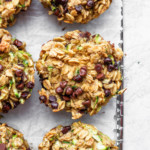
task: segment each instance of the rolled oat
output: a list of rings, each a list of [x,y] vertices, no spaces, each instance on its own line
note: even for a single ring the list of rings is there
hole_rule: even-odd
[[[63,36],[55,38],[43,45],[39,60],[37,62],[36,67],[40,76],[43,88],[39,91],[40,97],[40,101],[47,106],[52,108],[53,112],[57,112],[64,109],[68,112],[72,112],[72,119],[77,119],[81,117],[84,113],[88,113],[91,115],[98,113],[103,105],[107,103],[111,97],[117,94],[123,94],[119,91],[122,81],[122,77],[118,62],[122,60],[123,54],[122,50],[114,47],[114,45],[106,41],[98,34],[91,36],[90,32],[83,32],[77,30],[68,32]]]
[[[34,64],[30,54],[26,51],[26,43],[12,38],[11,34],[7,31],[3,29],[0,29],[0,67],[1,65],[0,74],[0,112],[2,112],[7,113],[10,109],[14,109],[15,108],[20,104],[24,104],[25,102],[31,95],[32,90],[34,86],[34,72],[35,72],[34,68]]]
[[[87,23],[91,20],[96,18],[108,9],[112,1],[113,0],[40,0],[44,7],[46,7],[51,10],[49,10],[49,15],[53,14],[56,15],[58,20],[61,21],[63,20],[66,23]]]
[[[16,20],[16,16],[20,11],[24,11],[28,9],[27,8],[30,6],[31,0],[0,0],[0,27],[5,28],[8,26],[10,26],[14,24]]]
[[[39,146],[39,150],[118,150],[118,147],[115,146],[115,142],[111,140],[108,136],[105,135],[101,132],[97,130],[94,126],[87,124],[79,122],[75,122],[70,126],[64,126],[60,125],[55,128],[51,129],[44,137],[42,142]]]
[[[14,129],[10,127],[5,124],[1,124],[0,127],[0,150],[7,150],[5,149],[10,150],[30,150],[29,146],[27,142],[24,138],[22,133],[21,133],[17,130]]]

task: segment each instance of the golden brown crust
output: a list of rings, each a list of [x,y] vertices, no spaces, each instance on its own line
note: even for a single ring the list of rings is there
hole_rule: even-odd
[[[91,20],[96,18],[108,9],[112,1],[113,0],[75,0],[77,1],[73,0],[40,0],[44,7],[50,8],[49,14],[51,15],[52,14],[56,15],[59,21],[63,21],[62,20],[66,23],[87,23]]]
[[[5,124],[1,124],[0,127],[0,148],[5,147],[6,149],[15,150],[30,150],[29,146],[27,142],[24,138],[22,133],[21,133],[17,130],[14,129],[10,127]]]
[[[97,130],[94,126],[87,124],[79,122],[75,122],[70,126],[65,126],[60,125],[55,128],[50,130],[44,137],[42,142],[39,146],[39,150],[50,150],[48,149],[55,150],[118,150],[118,147],[115,146],[115,142],[111,140],[108,136],[105,135],[101,132]]]
[[[0,29],[0,82],[0,112],[4,112],[5,113],[14,108],[19,104],[24,104],[25,100],[27,100],[31,95],[32,88],[34,87],[34,64],[30,54],[26,52],[26,44],[16,39],[13,39],[10,33],[4,29]]]
[[[21,11],[23,11],[27,10],[27,9],[30,5],[31,4],[31,0],[1,0],[0,7],[0,28],[6,28],[7,26],[11,26],[15,23],[16,19],[17,18],[15,18],[17,14]]]
[[[55,38],[42,46],[42,50],[40,54],[40,58],[37,62],[36,67],[40,75],[43,87],[39,93],[41,102],[50,107],[55,112],[65,109],[67,111],[72,113],[72,118],[75,119],[80,118],[84,113],[88,113],[91,115],[96,114],[101,108],[101,106],[105,105],[112,96],[116,95],[121,85],[122,79],[120,70],[118,66],[118,61],[122,60],[123,53],[121,49],[115,49],[114,45],[112,45],[106,41],[98,34],[93,36],[88,32],[83,32],[76,30],[74,31],[68,32],[63,36]]]

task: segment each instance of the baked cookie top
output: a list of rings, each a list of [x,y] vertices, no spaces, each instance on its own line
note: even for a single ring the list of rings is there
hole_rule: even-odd
[[[94,126],[87,124],[79,122],[75,122],[70,126],[64,126],[60,125],[55,128],[51,129],[44,137],[42,142],[39,146],[39,150],[50,150],[48,149],[57,150],[118,150],[118,147],[115,146],[115,142],[111,140],[108,136],[105,135],[101,132],[97,130]]]
[[[40,101],[46,105],[52,108],[53,112],[57,112],[64,109],[68,112],[72,112],[72,118],[77,119],[81,117],[84,113],[88,113],[91,115],[96,114],[100,110],[102,106],[106,104],[111,97],[119,93],[120,95],[123,91],[119,91],[122,81],[121,73],[118,62],[122,60],[123,54],[122,50],[114,47],[114,44],[109,44],[111,43],[106,41],[98,34],[92,36],[89,32],[82,32],[78,30],[68,32],[63,36],[55,38],[43,45],[39,60],[37,62],[36,67],[40,76],[43,88],[39,91],[40,97]]]
[[[28,10],[26,9],[30,6],[31,0],[0,0],[0,27],[3,28],[7,28],[5,27],[10,26],[14,24],[16,20],[15,18],[17,13],[18,14],[21,10],[22,11]]]
[[[26,44],[16,39],[13,39],[10,33],[4,29],[0,29],[0,112],[2,112],[7,113],[10,109],[14,109],[16,107],[20,104],[24,104],[25,102],[31,95],[32,90],[34,86],[34,64],[30,54],[26,51]]]
[[[49,15],[53,14],[56,15],[58,20],[61,21],[63,20],[66,23],[87,23],[91,20],[96,18],[108,9],[112,1],[113,0],[40,0],[42,4],[46,7],[50,9],[49,11]]]
[[[14,129],[10,127],[5,124],[1,124],[0,127],[0,150],[30,150],[29,146],[27,142],[24,138],[22,133],[17,130]]]

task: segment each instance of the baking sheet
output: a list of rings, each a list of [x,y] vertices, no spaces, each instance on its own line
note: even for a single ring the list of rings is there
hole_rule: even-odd
[[[121,14],[122,0],[113,0],[112,4],[109,9],[102,15],[98,18],[84,25],[76,24],[72,25],[58,22],[55,16],[49,16],[47,13],[47,9],[44,8],[38,0],[33,0],[31,6],[27,12],[23,12],[18,16],[16,24],[12,27],[8,28],[12,35],[18,39],[27,43],[27,51],[31,53],[35,62],[38,60],[42,44],[50,40],[54,37],[62,35],[66,32],[77,29],[84,31],[88,31],[94,34],[98,33],[102,35],[104,39],[116,44],[116,48],[122,42],[120,38],[120,30],[122,30],[121,23],[122,16]],[[93,124],[100,130],[107,135],[113,139],[119,141],[117,144],[120,145],[120,150],[122,149],[120,143],[122,140],[120,134],[120,126],[118,126],[121,122],[117,120],[118,116],[116,113],[120,112],[120,103],[121,97],[116,102],[116,98],[113,98],[98,114],[91,117],[86,115],[80,119],[76,120],[71,120],[71,116],[70,113],[62,112],[54,113],[48,108],[44,104],[40,104],[39,98],[38,91],[41,87],[38,76],[36,71],[35,76],[35,87],[31,97],[24,105],[18,106],[15,110],[11,110],[8,114],[3,114],[4,118],[1,119],[1,122],[4,122],[13,127],[19,130],[23,133],[25,137],[28,141],[33,150],[37,150],[40,142],[41,142],[44,135],[47,132],[52,128],[60,124],[68,125],[75,121],[81,121],[87,123]],[[63,31],[63,27],[65,30]],[[116,130],[114,129],[119,128]]]

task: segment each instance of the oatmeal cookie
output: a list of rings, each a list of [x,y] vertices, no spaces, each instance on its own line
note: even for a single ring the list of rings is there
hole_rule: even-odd
[[[79,122],[75,122],[70,126],[64,126],[60,125],[55,128],[52,129],[44,136],[43,141],[39,146],[39,150],[50,150],[48,149],[55,150],[118,150],[118,147],[115,146],[115,142],[111,140],[108,136],[105,135],[101,132],[97,130],[94,126],[87,124]]]
[[[57,112],[64,109],[68,112],[72,112],[72,119],[77,119],[81,117],[84,113],[88,113],[91,115],[96,114],[100,110],[102,106],[106,104],[111,97],[119,93],[120,93],[121,95],[122,91],[118,92],[122,82],[122,77],[120,69],[118,63],[123,57],[123,52],[120,48],[115,49],[114,45],[106,41],[98,34],[91,36],[90,32],[83,32],[77,30],[68,32],[63,36],[55,38],[43,45],[39,60],[37,62],[36,67],[40,76],[43,88],[39,91],[40,97],[40,101],[46,105],[52,108],[53,112]]]
[[[27,142],[24,138],[22,133],[21,133],[17,130],[14,129],[10,127],[5,124],[1,124],[0,127],[0,150],[30,150],[29,146]]]
[[[25,50],[26,45],[25,43],[13,38],[9,32],[3,29],[0,29],[0,112],[7,113],[10,109],[14,109],[17,105],[26,103],[25,102],[27,98],[28,99],[31,95],[32,90],[34,86],[34,64],[30,54]]]
[[[8,26],[10,26],[14,24],[16,20],[15,18],[17,14],[21,11],[23,11],[28,10],[26,9],[30,6],[31,0],[1,0],[0,3],[0,27],[5,28]]]
[[[63,20],[66,23],[87,23],[91,20],[98,17],[100,15],[108,9],[112,1],[113,0],[40,0],[42,4],[46,7],[50,9],[49,14],[49,15],[53,14],[57,16],[58,20],[61,21]]]

